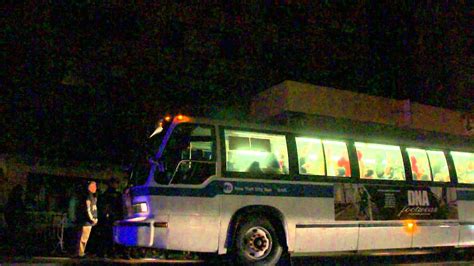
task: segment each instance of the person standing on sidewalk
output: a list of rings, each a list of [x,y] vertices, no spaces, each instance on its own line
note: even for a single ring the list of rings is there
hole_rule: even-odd
[[[107,190],[100,196],[101,198],[100,204],[98,205],[101,219],[99,226],[101,232],[100,247],[100,251],[104,257],[108,257],[116,255],[117,248],[114,242],[113,237],[113,224],[114,222],[123,218],[122,196],[118,189],[120,184],[118,179],[112,176],[109,180]]]
[[[79,215],[78,220],[80,228],[79,229],[77,243],[76,256],[81,257],[85,257],[85,251],[86,247],[91,231],[92,227],[98,223],[97,208],[97,198],[96,193],[97,189],[97,185],[95,181],[89,181],[87,187],[87,192],[79,202],[79,209],[78,213]]]

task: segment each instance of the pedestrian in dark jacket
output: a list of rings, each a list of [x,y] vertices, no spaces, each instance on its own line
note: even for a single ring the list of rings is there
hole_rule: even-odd
[[[78,234],[76,255],[79,257],[85,257],[85,251],[92,227],[98,223],[97,208],[97,198],[96,196],[97,186],[96,182],[92,181],[88,182],[87,191],[82,197],[79,202],[78,220],[80,228]]]
[[[119,187],[119,180],[114,177],[111,177],[108,183],[108,187],[106,191],[101,195],[101,201],[99,205],[100,214],[101,222],[99,225],[101,233],[101,251],[104,256],[110,256],[114,255],[115,249],[115,245],[113,239],[113,226],[114,222],[123,218],[122,196],[118,189]]]

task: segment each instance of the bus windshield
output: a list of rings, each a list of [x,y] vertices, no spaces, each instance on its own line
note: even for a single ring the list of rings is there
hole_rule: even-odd
[[[163,154],[159,161],[163,163],[162,173],[155,173],[155,179],[158,184],[163,177],[170,182],[174,183],[193,184],[199,184],[215,172],[214,155],[214,137],[212,127],[194,124],[182,123],[175,128],[166,144]]]
[[[144,145],[145,152],[141,153],[132,170],[130,178],[133,185],[140,185],[145,183],[151,173],[156,183],[160,184],[177,183],[198,184],[204,181],[206,178],[215,173],[214,153],[215,145],[214,136],[212,127],[186,123],[181,123],[174,126],[168,126],[159,133],[153,135]],[[157,166],[152,174],[153,165]]]
[[[130,184],[134,186],[144,184],[148,178],[151,167],[151,163],[154,161],[161,143],[163,142],[164,136],[168,133],[166,133],[170,128],[171,123],[164,123],[161,119],[158,126],[154,128],[150,131],[148,136],[138,151],[135,157],[132,167],[130,175]]]

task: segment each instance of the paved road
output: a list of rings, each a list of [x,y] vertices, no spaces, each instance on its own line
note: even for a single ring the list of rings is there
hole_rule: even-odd
[[[353,256],[319,257],[296,257],[291,259],[291,264],[296,266],[317,265],[401,265],[405,266],[418,265],[460,265],[464,266],[469,265],[474,265],[474,258],[472,254],[458,253],[445,253],[426,254],[420,255],[403,255],[361,256],[363,255]],[[38,257],[26,258],[18,257],[12,258],[4,257],[0,257],[0,265],[14,265],[23,264],[46,265],[154,265],[215,265],[232,264],[231,261],[214,260],[205,262],[201,260],[191,260],[177,259],[173,260],[157,259],[114,259],[94,258],[78,259],[63,257]]]
[[[293,258],[291,262],[294,266],[301,265],[374,265],[454,265],[474,265],[474,259],[432,258],[421,258],[404,257],[400,258],[396,257],[386,257],[382,258],[378,257],[358,257],[354,258],[350,257],[338,258]],[[43,265],[210,265],[232,264],[229,262],[219,262],[210,263],[197,260],[175,260],[153,259],[132,259],[128,260],[122,259],[106,259],[96,258],[79,260],[75,259],[59,257],[34,257],[29,259],[21,258],[17,258],[3,261],[0,265],[16,265],[20,264]]]

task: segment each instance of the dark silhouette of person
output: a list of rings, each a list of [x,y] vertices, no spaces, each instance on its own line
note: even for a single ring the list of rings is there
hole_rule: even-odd
[[[258,161],[255,161],[251,163],[251,164],[247,170],[247,172],[255,174],[262,174],[262,169],[261,171],[260,165]]]
[[[306,161],[306,157],[300,157],[299,160],[299,173],[301,174],[305,174],[307,173],[307,169],[305,167]]]
[[[366,178],[373,178],[374,172],[372,169],[368,169],[365,175],[363,176]]]
[[[113,256],[117,248],[113,240],[113,226],[114,222],[123,218],[122,196],[119,190],[118,190],[120,183],[118,179],[112,176],[109,180],[107,189],[101,196],[101,200],[98,206],[99,208],[100,220],[99,227],[101,240],[100,238],[100,251],[101,255],[108,257],[109,256]]]
[[[272,174],[282,174],[282,172],[280,168],[280,165],[275,155],[273,154],[272,153],[268,159],[268,164],[266,170],[265,168],[265,173]]]

